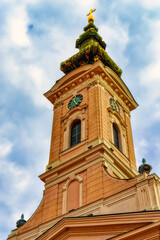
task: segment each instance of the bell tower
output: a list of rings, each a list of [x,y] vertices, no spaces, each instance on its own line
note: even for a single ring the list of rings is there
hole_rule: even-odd
[[[144,162],[140,167],[140,174],[137,172],[131,126],[130,117],[130,113],[138,106],[131,93],[121,78],[122,71],[108,55],[105,50],[106,44],[98,33],[98,29],[94,24],[94,18],[92,14],[96,9],[89,11],[88,18],[88,23],[83,32],[76,41],[76,47],[79,51],[74,55],[61,63],[60,68],[65,74],[61,79],[57,80],[54,86],[47,92],[43,95],[53,104],[54,111],[49,160],[44,173],[39,176],[45,185],[42,201],[36,211],[25,224],[12,232],[8,239],[16,240],[23,239],[36,239],[40,240],[67,239],[97,239],[124,239],[122,238],[116,238],[117,234],[121,234],[125,232],[142,227],[155,218],[160,220],[155,212],[154,218],[150,213],[145,215],[146,212],[141,215],[139,211],[152,211],[160,209],[160,183],[159,179],[155,174],[149,175],[151,167]],[[136,218],[133,217],[133,212],[137,213]],[[134,238],[123,238],[126,239],[140,239]]]
[[[97,149],[101,149],[103,161],[108,165],[109,170],[112,175],[121,179],[134,177],[137,173],[131,127],[130,118],[130,112],[137,107],[137,103],[121,78],[122,71],[105,52],[106,44],[98,33],[98,29],[94,24],[94,19],[92,15],[93,10],[91,10],[88,19],[88,24],[84,29],[84,33],[80,35],[76,42],[76,46],[79,50],[79,52],[65,61],[61,63],[60,68],[66,75],[55,84],[48,92],[43,95],[54,105],[54,113],[49,163],[46,169],[47,171],[53,169],[54,167],[68,162],[78,154],[81,159],[81,154],[85,154],[85,158]]]

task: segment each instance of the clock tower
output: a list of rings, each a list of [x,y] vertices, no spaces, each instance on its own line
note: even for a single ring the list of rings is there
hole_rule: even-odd
[[[98,29],[94,24],[94,18],[92,14],[96,9],[90,11],[87,25],[82,33],[76,41],[76,48],[78,48],[79,52],[60,64],[60,68],[65,74],[61,79],[57,80],[55,85],[47,92],[43,95],[54,105],[54,111],[49,160],[44,173],[39,178],[44,182],[45,188],[42,200],[38,208],[28,221],[22,226],[13,231],[8,239],[70,239],[143,239],[134,237],[135,232],[127,238],[116,238],[120,233],[121,237],[124,233],[138,229],[142,232],[145,225],[160,220],[158,211],[160,207],[159,192],[160,187],[159,179],[155,174],[149,175],[150,166],[145,163],[141,166],[141,175],[137,172],[130,119],[131,111],[135,109],[138,105],[121,77],[122,71],[108,55],[105,50],[106,44],[98,33]],[[157,230],[157,226],[153,224],[149,226]]]
[[[76,40],[76,46],[79,50],[79,52],[65,61],[61,63],[60,68],[66,75],[55,84],[45,95],[50,102],[54,105],[54,115],[49,163],[46,170],[51,169],[63,162],[66,164],[72,162],[68,160],[76,157],[78,154],[81,159],[81,154],[85,155],[81,163],[87,159],[93,151],[97,153],[96,148],[101,151],[101,158],[108,168],[111,175],[120,179],[127,179],[135,177],[137,175],[135,158],[130,119],[130,112],[138,106],[132,95],[121,78],[122,71],[108,55],[105,51],[106,44],[98,33],[98,29],[94,24],[93,16],[89,16],[89,20],[88,24],[84,29],[84,33]]]

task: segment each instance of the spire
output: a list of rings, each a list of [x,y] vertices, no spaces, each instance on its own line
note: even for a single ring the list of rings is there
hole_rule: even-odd
[[[106,44],[102,39],[102,38],[98,33],[98,29],[94,24],[94,18],[92,14],[96,9],[91,9],[89,13],[87,14],[88,18],[88,24],[84,29],[84,33],[82,33],[76,41],[76,46],[79,50],[79,52],[71,57],[65,61],[61,63],[60,68],[65,74],[66,74],[81,66],[88,64],[93,64],[99,60],[101,60],[104,65],[109,67],[110,68],[120,77],[122,73],[122,71],[111,58],[110,58],[105,50],[106,46]]]

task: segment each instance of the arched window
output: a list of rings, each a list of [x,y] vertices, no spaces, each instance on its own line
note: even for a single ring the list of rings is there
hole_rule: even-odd
[[[119,131],[118,127],[114,124],[113,125],[113,136],[114,144],[119,150],[120,148],[120,142],[119,135]]]
[[[79,120],[77,121],[72,125],[71,130],[71,146],[72,146],[80,142],[81,140],[81,121]]]

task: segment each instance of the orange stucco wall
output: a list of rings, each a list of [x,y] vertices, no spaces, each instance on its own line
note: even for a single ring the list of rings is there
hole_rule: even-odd
[[[82,207],[97,200],[111,196],[117,193],[133,186],[137,183],[137,179],[127,180],[122,180],[114,178],[110,176],[104,170],[101,163],[98,163],[79,173],[83,177],[82,194]],[[63,186],[66,181],[63,181],[58,184],[56,184],[48,188],[44,191],[44,195],[42,203],[35,213],[19,231],[21,233],[30,230],[43,223],[62,215],[63,188]],[[73,196],[74,194],[74,188],[73,190]]]
[[[99,140],[108,147],[109,151],[113,147],[112,127],[112,118],[111,114],[116,118],[115,112],[108,110],[112,108],[109,101],[110,97],[116,96],[118,102],[118,96],[112,89],[112,93],[101,84],[101,79],[99,74],[99,82],[95,82],[94,79],[87,78],[89,85],[81,85],[78,89],[77,85],[72,83],[72,87],[67,90],[63,96],[63,92],[59,90],[60,99],[55,101],[55,106],[51,139],[51,143],[49,160],[49,164],[53,164],[53,168],[51,167],[49,172],[51,176],[47,176],[47,171],[43,180],[45,183],[45,188],[42,202],[36,211],[23,227],[17,230],[20,234],[35,228],[40,225],[46,223],[59,217],[63,217],[64,195],[64,186],[69,178],[69,175],[76,175],[78,171],[78,175],[82,177],[83,181],[81,183],[82,191],[81,196],[77,194],[76,203],[74,206],[78,206],[80,202],[78,198],[82,198],[81,208],[101,199],[105,199],[131,187],[136,185],[138,179],[123,180],[112,177],[117,175],[114,172],[111,177],[102,166],[103,157],[107,158],[107,152],[98,149],[91,155],[88,145],[97,141],[95,148],[99,145]],[[122,121],[125,135],[125,146],[126,152],[125,154],[117,149],[114,150],[114,157],[120,159],[132,172],[132,166],[136,167],[130,119],[129,118],[129,107],[127,113],[121,99],[121,105],[119,102],[120,114],[117,119],[118,119],[120,125]],[[75,146],[71,147],[69,143],[65,149],[63,144],[67,141],[70,141],[68,130],[70,122],[76,120],[72,117],[75,116],[80,117],[83,133],[83,141]],[[70,111],[67,107],[69,100],[77,94],[83,94],[83,100],[80,105],[73,110]],[[77,189],[75,184],[74,187],[70,189],[65,201],[69,200],[71,195],[74,195]],[[112,159],[113,164],[117,167],[117,171],[127,171],[121,167]],[[87,168],[77,171],[86,164],[90,164]],[[70,210],[70,206],[67,202],[66,209]],[[72,164],[68,164],[74,159],[76,161]],[[100,159],[98,163],[95,160]],[[66,163],[66,167],[62,166]],[[72,82],[75,80],[72,77]]]
[[[111,107],[109,101],[110,97],[114,97],[111,94],[99,85],[97,85],[89,88],[85,88],[77,93],[83,95],[83,100],[81,106],[87,104],[85,116],[85,138],[86,144],[94,140],[98,139],[107,140],[111,145],[113,141],[112,132],[112,126],[111,117],[108,108]],[[59,159],[63,162],[67,160],[76,154],[80,153],[81,151],[85,151],[86,146],[82,147],[82,149],[78,148],[71,153],[71,152],[65,154],[63,146],[65,140],[70,142],[70,138],[64,139],[64,123],[63,118],[68,114],[67,120],[73,116],[71,112],[67,107],[68,103],[75,93],[71,91],[70,97],[65,99],[62,105],[55,109],[54,114],[52,135],[51,138],[51,143],[49,163],[51,163]],[[130,166],[126,161],[126,163],[130,167],[131,165],[136,169],[135,155],[132,134],[131,125],[129,116],[126,116],[124,108],[119,104],[120,110],[120,117],[123,121],[125,125],[124,131],[125,135],[124,145],[122,149],[123,154],[125,148],[125,155],[129,160],[131,164]],[[123,158],[117,151],[117,155],[123,162]]]

